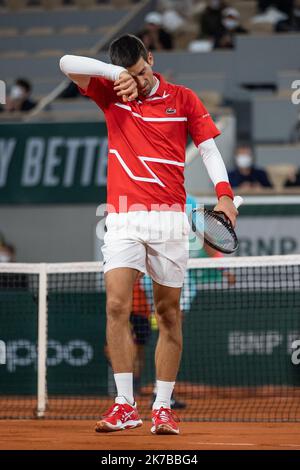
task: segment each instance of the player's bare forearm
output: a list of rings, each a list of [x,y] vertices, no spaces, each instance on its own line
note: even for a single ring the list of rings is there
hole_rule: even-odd
[[[238,214],[238,212],[234,204],[232,199],[228,196],[221,196],[217,204],[214,209],[214,210],[223,212],[228,218],[230,221],[233,227],[235,227],[236,223],[236,219]]]
[[[137,85],[135,81],[131,75],[127,72],[125,71],[120,74],[120,75],[119,79],[114,82],[114,89],[119,97],[121,95],[124,102],[133,100],[138,97]]]

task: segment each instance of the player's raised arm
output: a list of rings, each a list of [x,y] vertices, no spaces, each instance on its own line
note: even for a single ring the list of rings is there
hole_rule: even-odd
[[[87,91],[91,77],[101,77],[115,82],[115,89],[118,95],[123,97],[124,102],[128,100],[126,98],[133,99],[137,96],[136,87],[136,83],[126,69],[126,68],[111,64],[106,63],[92,58],[72,55],[65,55],[60,60],[60,70],[82,89]]]

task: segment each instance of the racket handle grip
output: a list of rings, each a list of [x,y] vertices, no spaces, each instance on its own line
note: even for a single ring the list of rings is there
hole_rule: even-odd
[[[243,204],[244,201],[242,197],[240,196],[235,196],[233,202],[237,210],[239,206]]]

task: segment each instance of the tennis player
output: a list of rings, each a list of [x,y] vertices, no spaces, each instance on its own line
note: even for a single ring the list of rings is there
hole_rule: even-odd
[[[220,133],[204,106],[195,93],[187,88],[166,82],[162,75],[151,70],[154,62],[152,53],[146,50],[142,41],[132,35],[125,35],[111,42],[110,51],[111,64],[85,57],[66,55],[60,59],[60,69],[78,85],[82,94],[90,97],[105,113],[109,141],[106,232],[103,247],[104,267],[107,301],[107,341],[117,389],[117,396],[113,405],[96,425],[96,431],[101,432],[115,431],[142,426],[133,394],[133,370],[134,346],[129,324],[134,283],[140,274],[148,272],[153,282],[153,295],[158,319],[159,335],[155,356],[157,387],[157,395],[153,406],[151,432],[155,434],[179,434],[178,423],[171,410],[170,401],[180,363],[182,348],[180,297],[189,251],[189,225],[185,210],[184,168],[187,137],[189,133],[197,147],[215,187],[218,202],[215,209],[224,212],[234,225],[237,213],[225,166],[214,140]]]

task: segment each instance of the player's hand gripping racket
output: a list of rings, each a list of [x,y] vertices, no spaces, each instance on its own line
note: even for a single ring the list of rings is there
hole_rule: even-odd
[[[208,245],[217,250],[227,254],[235,252],[238,247],[238,239],[231,223],[225,214],[220,211],[208,210],[204,208],[193,209],[190,214],[189,219],[192,229],[200,239],[205,241]],[[236,208],[238,208],[243,202],[243,198],[239,196],[236,196],[233,201]]]

